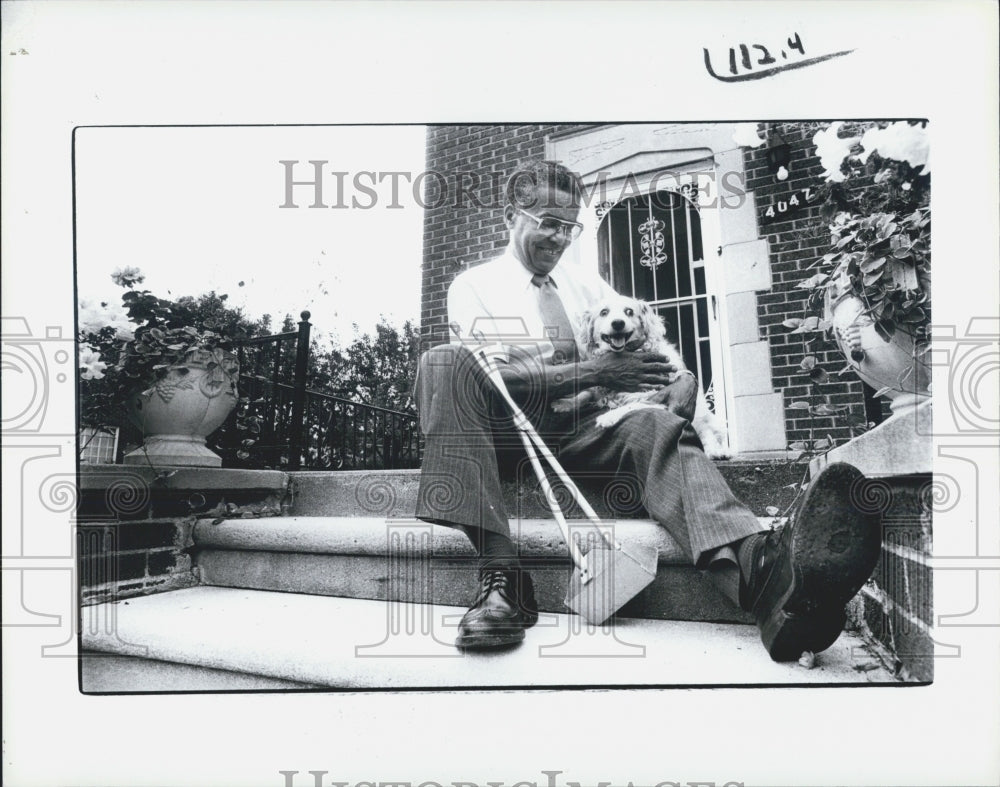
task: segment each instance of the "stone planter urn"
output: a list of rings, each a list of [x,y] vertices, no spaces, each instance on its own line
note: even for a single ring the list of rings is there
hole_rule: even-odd
[[[894,417],[911,411],[918,405],[930,398],[931,367],[917,351],[913,336],[900,325],[888,342],[877,332],[862,300],[835,281],[826,291],[825,318],[831,325],[836,343],[857,376],[883,396],[891,400],[890,407]]]
[[[238,363],[234,355],[221,349],[199,350],[190,352],[184,362],[171,367],[150,387],[129,397],[127,408],[130,420],[144,433],[144,445],[124,457],[125,464],[219,467],[223,460],[205,445],[206,437],[220,427],[237,404]]]

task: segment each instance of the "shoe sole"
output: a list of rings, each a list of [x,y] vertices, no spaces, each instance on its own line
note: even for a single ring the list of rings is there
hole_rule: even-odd
[[[877,563],[881,547],[880,513],[859,508],[854,500],[863,500],[864,475],[851,465],[836,463],[829,466],[810,484],[791,534],[792,565],[795,569],[794,577],[777,576],[770,586],[788,588],[773,605],[773,612],[759,622],[762,641],[774,661],[796,661],[804,651],[820,652],[831,646],[838,638],[846,621],[845,606],[871,575]],[[790,568],[785,564],[783,574]]]
[[[455,647],[461,649],[481,649],[500,648],[521,643],[525,638],[525,630],[535,625],[538,618],[537,613],[524,613],[528,616],[524,621],[521,628],[505,630],[488,634],[481,633],[473,635],[467,635],[458,637],[455,642]]]
[[[494,649],[518,644],[524,641],[525,637],[524,629],[519,629],[515,631],[485,635],[459,637],[455,642],[455,647],[462,650]]]

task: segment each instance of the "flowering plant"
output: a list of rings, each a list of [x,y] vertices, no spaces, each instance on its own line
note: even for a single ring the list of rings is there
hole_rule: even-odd
[[[117,269],[111,278],[125,289],[120,306],[81,300],[79,311],[80,424],[105,431],[112,426],[127,427],[128,413],[124,405],[132,394],[171,385],[166,378],[171,370],[185,371],[194,366],[207,368],[210,385],[232,386],[235,395],[234,374],[237,366],[228,351],[235,340],[244,336],[242,329],[203,316],[192,299],[169,301],[157,297],[147,290],[137,290],[136,286],[145,280],[138,268]],[[226,299],[213,295],[220,303]]]
[[[930,320],[930,265],[929,150],[926,128],[921,124],[899,122],[867,129],[861,136],[840,137],[841,122],[817,132],[813,137],[827,182],[821,216],[830,222],[830,250],[814,264],[820,271],[797,286],[811,291],[807,304],[811,311],[820,312],[828,291],[837,296],[850,292],[862,299],[881,336],[888,340],[898,328],[922,337]],[[820,328],[820,323],[800,320],[790,326],[801,332]]]
[[[840,137],[841,122],[818,131],[813,138],[826,178],[821,217],[829,222],[830,248],[813,266],[819,271],[796,286],[809,291],[806,317],[787,319],[783,324],[795,333],[826,332],[832,326],[822,317],[826,302],[851,293],[860,299],[878,334],[888,342],[898,330],[911,335],[920,348],[926,344],[931,315],[930,266],[929,148],[926,127],[921,123],[899,122],[867,128],[861,136]],[[806,356],[801,367],[816,381],[823,382],[826,374],[816,367],[816,357]]]
[[[818,271],[796,286],[808,291],[804,317],[786,319],[782,324],[796,334],[806,334],[805,353],[799,365],[809,382],[809,398],[791,402],[789,408],[809,412],[809,439],[793,442],[788,448],[800,452],[799,459],[806,462],[836,445],[830,434],[818,439],[814,433],[817,418],[832,417],[849,430],[852,437],[875,424],[850,411],[848,404],[832,401],[821,387],[831,376],[820,364],[817,346],[833,338],[831,307],[846,296],[856,296],[861,316],[870,319],[875,332],[884,341],[906,346],[894,338],[899,333],[914,345],[914,362],[904,376],[910,376],[928,347],[931,315],[930,238],[930,161],[927,131],[923,122],[871,123],[843,137],[843,122],[818,129],[813,138],[826,181],[819,188],[821,232],[829,231],[829,248],[810,266]],[[858,371],[866,355],[859,345],[860,323],[853,323],[843,336],[842,351],[850,356],[841,373]],[[902,380],[874,392],[876,397],[901,388]]]

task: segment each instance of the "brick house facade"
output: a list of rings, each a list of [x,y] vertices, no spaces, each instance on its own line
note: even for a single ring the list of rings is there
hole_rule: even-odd
[[[806,353],[802,334],[792,334],[781,322],[803,314],[807,291],[796,286],[816,271],[808,269],[827,249],[830,232],[817,203],[807,204],[807,197],[823,183],[822,169],[811,137],[823,123],[764,123],[767,145],[743,148],[734,139],[735,124],[710,123],[430,126],[427,131],[425,201],[421,329],[424,346],[447,341],[446,292],[455,275],[500,253],[507,240],[502,214],[504,181],[520,160],[540,156],[561,161],[580,174],[590,195],[580,217],[588,228],[578,241],[580,265],[596,265],[606,279],[614,266],[620,280],[622,267],[612,252],[610,211],[618,205],[679,191],[698,209],[687,213],[688,230],[667,231],[667,259],[686,256],[676,246],[682,235],[689,241],[688,263],[701,288],[663,309],[679,316],[687,308],[690,325],[701,324],[702,377],[710,376],[717,407],[729,422],[731,445],[741,455],[784,450],[791,441],[831,435],[839,442],[851,436],[844,417],[817,417],[789,405],[811,397],[809,381],[798,365]],[[838,375],[845,362],[836,350],[818,348],[819,363],[832,377],[821,389],[830,404],[848,404],[850,416],[859,421],[881,419],[881,406],[867,398],[864,385],[851,374]],[[779,143],[788,144],[787,180],[777,180],[775,165],[767,160],[770,148]],[[683,303],[700,301],[698,314]]]

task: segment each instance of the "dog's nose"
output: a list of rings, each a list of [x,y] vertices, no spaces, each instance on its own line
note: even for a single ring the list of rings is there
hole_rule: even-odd
[[[621,319],[616,319],[611,322],[611,326],[614,331],[619,332],[624,331],[625,327],[625,321]]]

